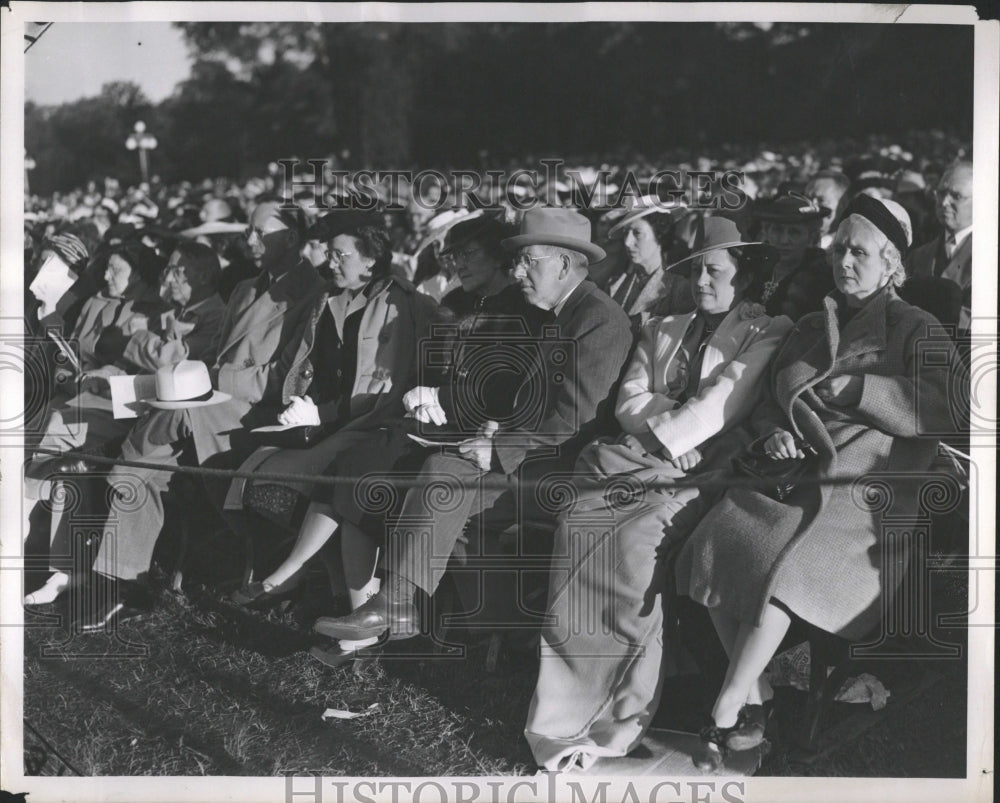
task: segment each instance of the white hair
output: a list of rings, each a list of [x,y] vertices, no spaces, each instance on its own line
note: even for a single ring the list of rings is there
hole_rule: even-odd
[[[840,241],[840,230],[847,221],[855,219],[866,225],[868,229],[877,235],[878,241],[882,243],[879,248],[879,255],[882,259],[888,275],[890,284],[894,287],[900,287],[906,280],[906,273],[901,252],[897,246],[889,240],[881,230],[865,217],[857,214],[852,214],[843,221],[835,234],[830,247],[827,251],[828,260],[832,267],[834,258],[833,253],[833,246]],[[904,227],[907,233],[909,239],[908,227]]]

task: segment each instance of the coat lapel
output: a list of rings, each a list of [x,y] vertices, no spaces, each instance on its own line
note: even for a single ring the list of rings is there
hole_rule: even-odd
[[[972,236],[970,233],[958,247],[942,273],[941,277],[953,281],[965,290],[971,283],[971,262]]]
[[[836,360],[847,360],[872,351],[884,351],[886,347],[886,306],[891,293],[889,288],[881,291],[849,321],[839,336],[842,347],[836,350]],[[834,325],[837,317],[834,313]]]
[[[625,311],[630,315],[645,311],[666,292],[666,287],[670,280],[669,275],[662,267],[656,274],[649,278],[630,309]]]
[[[702,359],[699,386],[703,383],[722,362],[728,362],[733,356],[739,352],[740,341],[745,333],[747,324],[742,316],[742,304],[727,315],[706,343]]]
[[[254,335],[255,330],[265,327],[274,319],[285,315],[291,302],[297,300],[292,292],[295,282],[301,279],[301,271],[304,264],[300,262],[276,280],[271,282],[270,287],[264,293],[259,293],[258,285],[254,283],[249,303],[243,309],[234,324],[227,341],[219,353],[220,362],[223,354],[248,337]]]
[[[363,313],[359,332],[357,362],[358,369],[355,373],[355,380],[352,396],[354,398],[367,391],[368,384],[371,380],[370,376],[366,377],[361,369],[361,366],[376,365],[382,332],[388,332],[387,326],[390,311],[389,296],[390,281],[382,285],[368,302]]]
[[[789,359],[788,365],[776,372],[774,379],[775,396],[791,420],[791,408],[794,401],[805,389],[828,375],[833,366],[840,339],[840,334],[837,322],[837,305],[835,300],[829,296],[824,299],[824,308],[821,314],[812,316],[795,331],[799,336],[795,342],[795,350]]]
[[[675,358],[691,325],[697,313],[693,311],[684,315],[674,316],[663,321],[658,330],[655,344],[655,365],[660,367],[660,376],[656,377],[655,381],[660,383],[660,387],[666,388],[668,368]]]

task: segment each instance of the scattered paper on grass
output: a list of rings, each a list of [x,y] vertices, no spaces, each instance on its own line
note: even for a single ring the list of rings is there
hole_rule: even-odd
[[[808,642],[804,642],[774,657],[769,666],[769,680],[773,686],[790,686],[803,691],[809,691],[810,665],[810,652]],[[869,703],[874,711],[884,708],[891,693],[878,678],[868,673],[863,673],[858,676],[847,678],[835,698],[837,702],[856,703]],[[829,667],[828,673],[833,670]]]
[[[368,706],[368,708],[360,712],[355,712],[339,709],[329,708],[325,710],[321,717],[324,722],[331,719],[349,720],[365,716],[374,713],[381,707],[377,702]]]

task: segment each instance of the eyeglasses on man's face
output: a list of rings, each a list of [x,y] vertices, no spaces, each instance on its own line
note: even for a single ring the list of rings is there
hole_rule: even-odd
[[[523,252],[515,258],[514,264],[514,268],[523,267],[526,269],[531,269],[539,262],[552,257],[556,255],[552,254],[547,254],[539,256],[533,256]]]
[[[963,194],[951,189],[945,188],[939,188],[933,192],[939,201],[950,200],[954,203],[960,203],[971,199],[972,195]]]

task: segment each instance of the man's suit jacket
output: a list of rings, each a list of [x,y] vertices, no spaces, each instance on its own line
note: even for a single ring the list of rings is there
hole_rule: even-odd
[[[588,280],[584,280],[571,294],[551,324],[543,325],[536,358],[518,387],[509,426],[502,424],[493,442],[496,460],[505,474],[511,474],[527,459],[536,456],[554,457],[557,463],[572,466],[581,447],[599,435],[611,423],[610,408],[623,365],[631,349],[632,339],[629,318],[609,296]]]
[[[962,307],[959,323],[960,328],[967,329],[971,313],[972,257],[972,235],[967,236],[948,260],[944,244],[945,235],[943,233],[932,241],[912,251],[906,260],[907,275],[919,283],[936,278],[949,280],[957,285],[961,290]],[[945,323],[950,323],[949,315],[936,308],[929,309]],[[909,298],[912,303],[918,303],[917,299]]]
[[[971,286],[972,276],[971,266],[972,244],[972,235],[967,236],[958,247],[949,260],[946,255],[944,244],[945,235],[942,234],[930,242],[912,251],[906,261],[909,277],[940,277],[952,280],[965,291]]]
[[[184,360],[198,360],[210,365],[214,364],[220,328],[227,308],[217,293],[179,313],[170,310],[161,314],[160,319],[152,329],[138,331],[129,338],[123,352],[124,359],[129,363],[146,371],[154,372],[162,367],[176,364]],[[185,324],[193,324],[194,328],[181,337],[172,328],[172,320]]]

